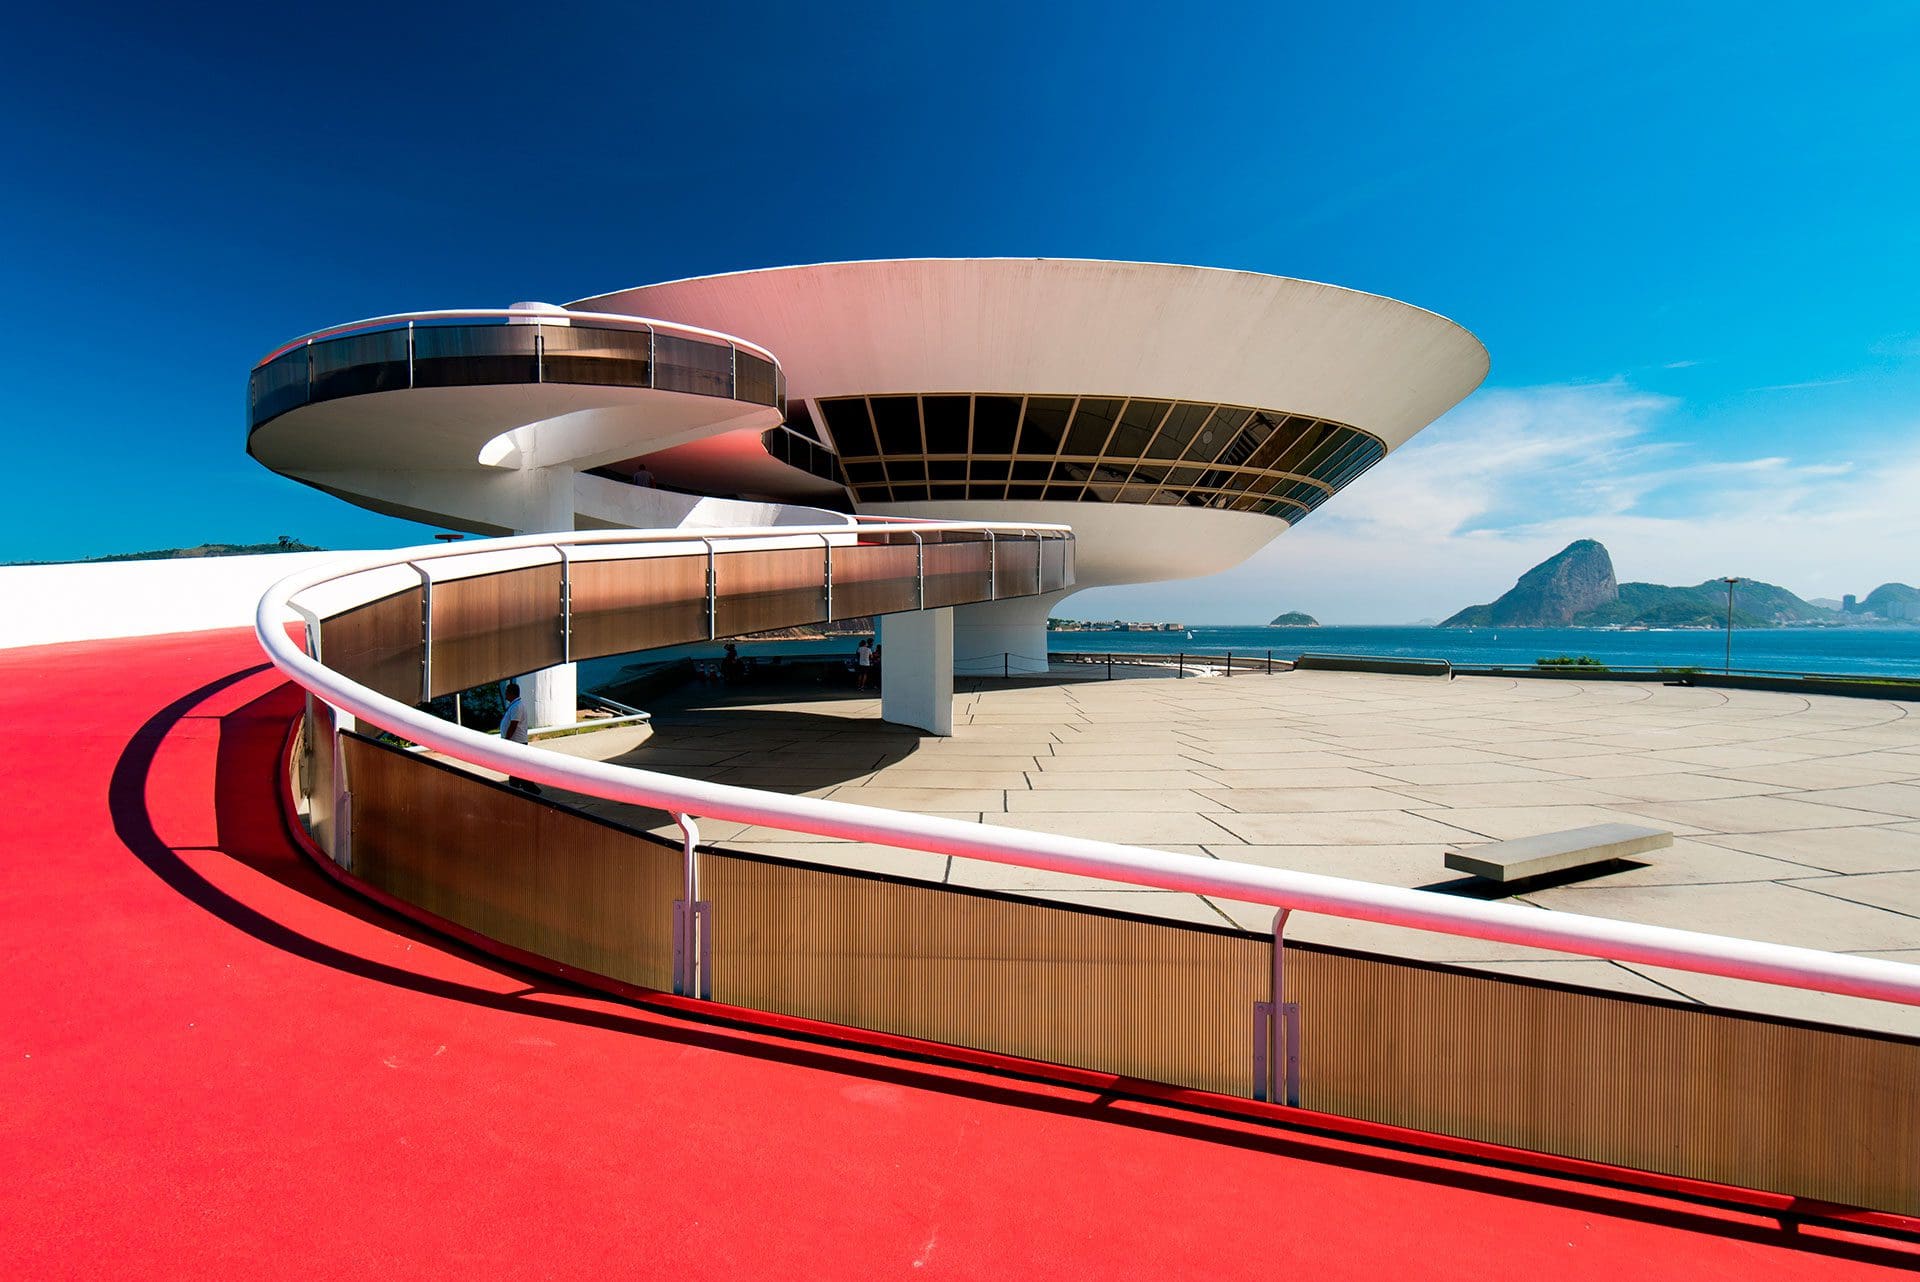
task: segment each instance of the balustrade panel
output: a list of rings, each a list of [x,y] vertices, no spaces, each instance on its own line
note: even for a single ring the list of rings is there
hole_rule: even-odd
[[[708,636],[706,596],[707,559],[704,554],[610,560],[578,560],[571,568],[573,655],[577,660],[705,640]]]
[[[433,626],[432,693],[436,696],[535,671],[564,661],[561,608],[562,588],[560,565],[548,564],[436,583],[433,588]]]

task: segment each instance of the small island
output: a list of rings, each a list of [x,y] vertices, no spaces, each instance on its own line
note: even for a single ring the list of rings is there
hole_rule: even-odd
[[[1316,627],[1320,626],[1319,622],[1311,615],[1298,611],[1284,612],[1272,619],[1268,626],[1275,627]]]

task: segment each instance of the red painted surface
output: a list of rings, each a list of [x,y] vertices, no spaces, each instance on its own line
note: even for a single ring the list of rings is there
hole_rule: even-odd
[[[0,652],[0,1265],[8,1277],[258,1276],[1097,1277],[1813,1278],[1902,1273],[1920,1262],[1914,1247],[1818,1230],[1785,1235],[1764,1218],[1231,1120],[1202,1118],[1156,1103],[707,1024],[572,992],[409,926],[334,887],[295,852],[278,821],[274,771],[293,697],[260,663],[249,635],[231,632]]]

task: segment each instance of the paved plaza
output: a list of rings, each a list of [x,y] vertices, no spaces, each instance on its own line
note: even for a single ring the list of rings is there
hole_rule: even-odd
[[[654,704],[651,733],[617,730],[548,741],[548,747],[704,779],[1459,894],[1497,894],[1443,867],[1445,850],[1615,820],[1671,830],[1675,844],[1596,877],[1508,896],[1524,905],[1920,962],[1920,704],[1607,681],[1409,677],[1313,671],[1225,678],[965,680],[956,698],[955,735],[941,740],[880,722],[877,698],[797,686],[762,692],[693,686]],[[1783,992],[1734,981],[1299,914],[1288,936],[1629,992],[1920,1033],[1920,1013],[1876,1002]],[[1260,930],[1271,927],[1270,908],[708,821],[702,835],[728,848]],[[578,799],[587,808],[672,833],[661,815]]]

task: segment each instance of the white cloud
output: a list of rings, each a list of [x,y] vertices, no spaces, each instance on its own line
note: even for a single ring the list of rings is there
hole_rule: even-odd
[[[1759,386],[1753,389],[1755,391],[1784,391],[1810,389],[1844,385],[1855,381],[1850,377],[1842,377]]]
[[[1701,446],[1657,435],[1676,402],[1616,380],[1597,384],[1490,390],[1474,396],[1242,567],[1208,579],[1091,591],[1068,602],[1067,614],[1178,619],[1187,622],[1259,622],[1284,609],[1301,609],[1329,622],[1392,623],[1444,615],[1499,595],[1524,570],[1577,538],[1597,538],[1610,549],[1620,579],[1679,584],[1732,574],[1783,584],[1806,597],[1862,593],[1887,580],[1920,581],[1920,446],[1904,455],[1876,456],[1867,467],[1843,461],[1703,456]]]

